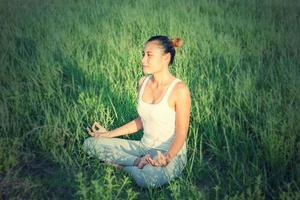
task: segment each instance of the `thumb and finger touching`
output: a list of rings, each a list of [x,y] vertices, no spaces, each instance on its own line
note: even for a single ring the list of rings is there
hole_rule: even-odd
[[[95,123],[92,125],[92,131],[95,132],[101,133],[106,132],[107,132],[107,130],[97,122],[93,122]]]

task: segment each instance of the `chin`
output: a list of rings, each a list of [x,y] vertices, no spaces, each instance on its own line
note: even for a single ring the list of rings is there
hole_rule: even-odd
[[[143,69],[144,74],[152,74],[152,72],[151,71],[144,68]]]

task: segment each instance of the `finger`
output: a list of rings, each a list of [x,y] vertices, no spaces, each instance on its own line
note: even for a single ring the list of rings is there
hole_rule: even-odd
[[[92,131],[94,132],[98,131],[96,129],[96,122],[94,122],[92,126]]]
[[[166,161],[166,165],[167,164],[171,162],[170,154],[167,153],[165,154],[164,155]]]
[[[167,157],[165,155],[160,152],[160,164],[161,162],[162,166],[165,166],[167,163],[167,159],[166,161]]]
[[[86,130],[90,135],[91,131],[89,127],[86,127]]]
[[[149,158],[146,158],[146,160],[149,164],[153,165],[154,162],[152,158],[151,157],[147,157]]]
[[[160,164],[163,160],[163,157],[161,152],[159,151],[157,151],[157,160]]]
[[[161,166],[166,166],[167,164],[166,158],[164,157],[163,157],[161,162]]]
[[[97,122],[98,131],[103,132],[107,132],[107,129],[106,129],[98,123]]]
[[[160,166],[160,162],[156,159],[157,160],[153,160],[153,166]]]
[[[157,159],[158,158],[154,159],[153,158],[149,156],[147,159],[149,163],[153,166],[157,166],[158,164]]]
[[[151,165],[155,166],[156,162],[150,157],[148,157],[147,160]]]
[[[160,159],[164,158],[163,157],[163,153],[162,155],[161,151],[157,151],[157,154]]]
[[[86,128],[86,129],[89,135],[93,136],[93,138],[95,134],[91,131],[89,127]]]
[[[93,127],[92,127],[94,132],[97,131],[102,132],[106,132],[108,131],[97,122],[94,122]]]
[[[151,160],[150,159],[152,158],[148,157],[145,159],[148,163],[151,163]]]
[[[95,122],[95,126],[98,130],[101,126],[98,122]]]
[[[154,166],[158,167],[159,165],[160,167],[160,164],[158,160],[154,160]]]
[[[166,157],[159,151],[157,152],[158,156],[158,161],[160,165],[161,166],[165,166],[167,164],[166,159]]]

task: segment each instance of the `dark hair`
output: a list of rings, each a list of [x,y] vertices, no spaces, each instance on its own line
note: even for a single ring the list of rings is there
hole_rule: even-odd
[[[183,42],[182,41],[180,38],[174,38],[170,39],[169,37],[161,35],[155,35],[157,36],[152,36],[151,38],[147,40],[147,42],[154,41],[158,41],[161,46],[163,47],[164,51],[164,53],[170,53],[171,55],[170,64],[173,64],[175,55],[175,48],[181,47]]]

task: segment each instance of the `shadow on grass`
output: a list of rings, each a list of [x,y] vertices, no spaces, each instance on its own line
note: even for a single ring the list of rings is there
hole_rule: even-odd
[[[77,159],[82,155],[81,148],[75,148],[69,156],[76,164],[69,166],[63,165],[53,158],[53,151],[56,151],[55,155],[60,152],[69,152],[69,150],[64,150],[70,145],[81,146],[84,138],[89,136],[80,136],[79,139],[74,139],[72,134],[66,134],[61,130],[62,137],[59,137],[52,133],[56,129],[46,130],[45,138],[40,136],[42,126],[33,128],[30,134],[24,134],[20,147],[17,153],[21,155],[17,165],[11,170],[14,175],[4,174],[0,174],[2,178],[7,178],[5,182],[1,180],[0,183],[5,188],[0,189],[0,196],[4,199],[11,197],[17,197],[24,198],[28,197],[43,198],[73,199],[76,195],[78,188],[76,181],[76,174],[83,169],[89,178],[94,172],[94,167],[93,162],[98,162],[98,159],[89,160],[92,164],[83,163],[83,167]],[[54,61],[62,70],[60,75],[62,76],[61,87],[64,97],[70,105],[76,104],[81,93],[106,93],[102,96],[103,104],[108,107],[111,106],[110,101],[114,102],[116,112],[124,115],[122,108],[132,104],[129,97],[125,97],[121,94],[117,94],[112,91],[109,85],[109,80],[102,74],[96,75],[97,80],[92,80],[74,58],[66,56],[63,51],[57,50],[53,55]],[[72,119],[66,119],[68,122],[68,127],[61,127],[72,130],[72,127],[80,126]],[[50,106],[55,106],[60,105],[59,99],[53,99],[44,103]],[[53,140],[62,138],[64,141],[60,145],[61,141],[57,141],[53,147],[49,147]],[[89,116],[84,116],[81,121],[90,122]],[[133,113],[129,113],[124,119],[132,117]],[[114,123],[120,124],[123,120],[117,119]],[[64,109],[59,109],[59,111],[53,114],[61,115],[60,111]],[[60,116],[57,119],[65,119]],[[39,141],[43,138],[46,141]],[[62,154],[60,158],[65,158]],[[47,141],[48,137],[52,140]],[[55,80],[59,77],[53,77]],[[40,124],[47,123],[45,121]],[[14,183],[14,187],[9,187],[13,185]]]
[[[55,60],[62,68],[62,87],[66,98],[68,102],[72,103],[76,103],[81,93],[88,94],[105,94],[101,96],[102,101],[100,102],[106,107],[112,107],[112,104],[109,102],[113,102],[115,111],[119,116],[124,115],[121,117],[114,116],[116,120],[114,120],[114,126],[119,126],[124,123],[122,119],[123,117],[129,121],[136,117],[134,111],[135,107],[132,103],[129,96],[125,96],[119,93],[114,92],[110,86],[110,82],[107,76],[112,74],[105,74],[99,70],[99,74],[93,75],[95,77],[91,77],[83,69],[84,66],[80,66],[76,60],[71,57],[66,56],[62,51],[55,51],[57,52],[53,55]],[[100,161],[96,158],[86,160],[90,163],[84,163],[81,170],[84,170],[88,177],[91,177],[94,172],[94,164]],[[85,115],[82,119],[83,123],[81,124],[91,123],[90,115]],[[129,139],[133,139],[135,140],[140,137],[140,134],[130,135]],[[134,189],[137,191],[144,191],[135,184],[134,185]],[[123,174],[128,174],[118,170],[117,175],[121,176]],[[125,110],[133,111],[124,113],[124,107],[128,107]],[[82,144],[84,140],[76,142],[78,142]],[[72,175],[71,179],[75,179],[74,175]],[[88,137],[87,133],[84,138]],[[78,149],[79,152],[83,149]],[[98,163],[95,165],[99,167]],[[124,87],[121,84],[120,87]],[[86,127],[82,127],[83,130]],[[82,153],[77,153],[80,155]]]

